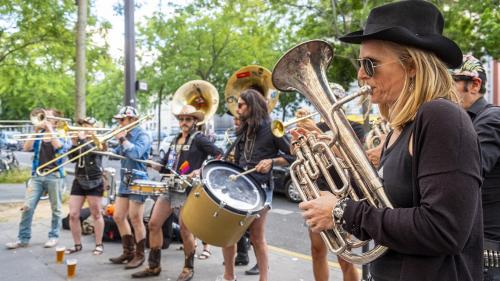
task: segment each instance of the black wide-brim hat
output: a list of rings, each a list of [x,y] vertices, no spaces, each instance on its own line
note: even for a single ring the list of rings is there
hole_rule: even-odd
[[[442,35],[444,20],[442,15],[436,6],[428,2],[420,0],[408,0],[383,5],[375,8],[370,11],[364,30],[353,32],[339,38],[342,42],[359,44],[366,40],[384,40],[425,50],[432,52],[451,68],[456,68],[460,66],[462,62],[462,52],[456,43]]]

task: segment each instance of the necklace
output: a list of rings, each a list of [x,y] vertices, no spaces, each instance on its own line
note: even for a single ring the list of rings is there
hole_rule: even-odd
[[[244,157],[247,164],[248,166],[249,160],[250,162],[253,153],[255,142],[255,134],[251,137],[250,138],[249,131],[247,131],[245,139],[244,148]]]

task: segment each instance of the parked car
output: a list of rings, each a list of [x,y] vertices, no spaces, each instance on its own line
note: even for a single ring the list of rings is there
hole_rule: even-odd
[[[273,168],[274,192],[275,193],[284,194],[288,200],[292,202],[297,203],[301,202],[302,200],[298,191],[291,179],[290,173],[289,166],[285,167],[277,166]]]
[[[2,149],[15,150],[21,150],[22,148],[22,143],[15,139],[13,135],[18,132],[4,131],[0,131],[0,148]]]

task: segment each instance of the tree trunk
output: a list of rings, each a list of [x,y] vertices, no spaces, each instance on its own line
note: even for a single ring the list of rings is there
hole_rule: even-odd
[[[76,48],[76,68],[75,72],[76,80],[75,113],[75,120],[81,119],[85,118],[86,112],[86,37],[87,15],[87,0],[77,0],[78,10]]]

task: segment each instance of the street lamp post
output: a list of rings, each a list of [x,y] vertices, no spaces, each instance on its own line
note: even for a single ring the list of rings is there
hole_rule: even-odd
[[[128,106],[132,106],[136,107],[136,89],[135,54],[135,39],[134,16],[134,0],[124,0],[125,35],[125,91],[124,104]]]

